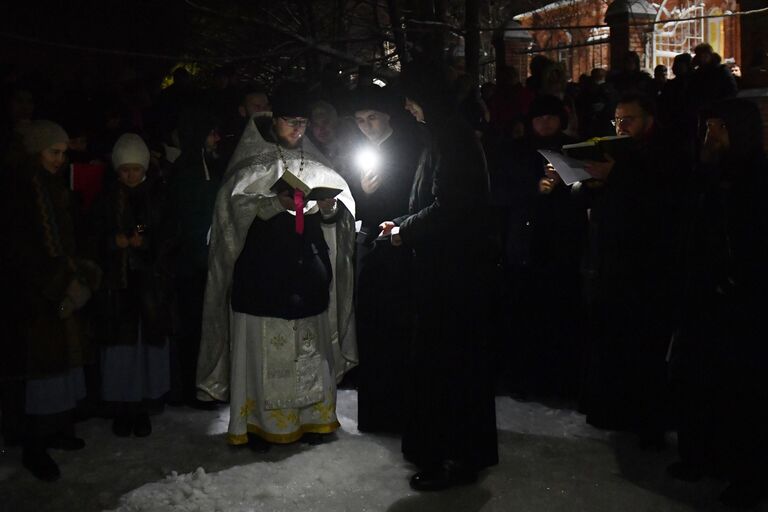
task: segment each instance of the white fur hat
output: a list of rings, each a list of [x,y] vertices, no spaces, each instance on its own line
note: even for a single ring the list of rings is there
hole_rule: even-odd
[[[112,151],[112,160],[114,169],[117,170],[123,165],[130,164],[137,164],[142,166],[147,171],[150,159],[150,153],[148,147],[139,135],[131,133],[126,133],[117,140]]]

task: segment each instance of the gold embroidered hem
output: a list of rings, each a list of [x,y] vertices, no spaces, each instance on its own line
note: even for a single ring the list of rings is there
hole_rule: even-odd
[[[331,433],[340,426],[336,416],[336,380],[328,358],[332,352],[327,318],[326,314],[295,320],[265,318],[232,312],[232,361],[229,433],[228,442],[234,445],[247,443],[247,432],[255,434],[269,442],[283,444],[296,441],[305,433]]]
[[[231,434],[227,434],[227,443],[233,446],[247,444],[248,440],[247,434],[237,435]]]
[[[337,421],[331,424],[303,425],[297,431],[286,434],[274,434],[264,431],[256,425],[247,424],[248,433],[257,435],[265,441],[276,444],[289,444],[298,441],[305,433],[329,434],[334,432],[340,428],[340,423]],[[226,437],[229,445],[239,445],[246,444],[248,440],[247,434],[243,435],[236,435],[230,434]]]

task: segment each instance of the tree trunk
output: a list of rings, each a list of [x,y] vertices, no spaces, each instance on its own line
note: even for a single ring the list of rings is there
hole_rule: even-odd
[[[304,24],[304,31],[307,37],[313,41],[317,40],[315,16],[311,1],[303,1],[301,5],[302,20]],[[309,50],[305,55],[306,69],[306,75],[308,84],[320,77],[320,64],[318,52]]]
[[[465,5],[465,67],[466,73],[472,80],[472,84],[477,84],[479,80],[480,70],[480,48],[481,44],[479,27],[479,0],[466,0]]]
[[[447,27],[437,24],[433,24],[419,27],[418,38],[423,58],[428,61],[443,62],[445,55]],[[418,19],[431,22],[444,23],[447,4],[447,0],[418,0]]]

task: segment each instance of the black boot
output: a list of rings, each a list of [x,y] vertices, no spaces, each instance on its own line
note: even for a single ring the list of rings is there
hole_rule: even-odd
[[[76,437],[75,432],[74,425],[71,421],[69,424],[56,432],[48,438],[47,446],[48,448],[57,449],[68,451],[74,451],[82,449],[85,447],[85,443],[83,439]]]
[[[54,481],[60,477],[59,467],[47,452],[48,442],[54,434],[72,426],[70,410],[60,413],[45,415],[26,415],[26,428],[22,460],[23,465],[38,479],[46,481]]]
[[[421,471],[412,476],[409,483],[412,489],[420,491],[440,491],[455,486],[472,484],[477,481],[478,476],[477,471],[458,461],[452,460],[446,460],[441,466]]]
[[[112,426],[112,430],[115,435],[119,437],[126,437],[130,436],[133,430],[134,424],[134,416],[130,414],[124,413],[120,413],[114,418]]]
[[[146,437],[150,435],[152,431],[151,421],[148,413],[144,412],[145,413],[139,413],[134,416],[133,430],[133,434],[137,437]]]
[[[58,433],[48,439],[47,448],[56,449],[67,451],[75,451],[83,449],[86,445],[84,440],[73,435],[71,436],[62,433]]]
[[[22,461],[24,466],[37,478],[44,481],[56,481],[60,476],[60,471],[58,466],[55,462],[49,455],[43,445],[35,443],[36,444],[25,444],[23,451],[23,456]]]

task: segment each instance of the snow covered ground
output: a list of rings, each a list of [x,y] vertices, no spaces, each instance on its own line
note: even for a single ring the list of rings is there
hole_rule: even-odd
[[[256,454],[245,448],[233,449],[224,444],[228,413],[226,406],[217,411],[202,411],[168,407],[164,413],[153,418],[154,432],[148,439],[116,438],[111,434],[109,420],[93,419],[78,426],[88,445],[82,452],[53,452],[64,474],[58,483],[39,483],[20,466],[20,449],[2,450],[0,457],[0,512],[50,511],[55,512],[111,511],[128,512],[386,511],[390,512],[471,511],[663,511],[722,510],[715,502],[723,483],[709,480],[696,484],[685,484],[665,478],[663,468],[676,457],[673,449],[651,453],[638,450],[632,437],[603,432],[585,425],[583,416],[567,408],[549,407],[535,402],[521,403],[502,396],[497,401],[501,464],[483,473],[478,484],[439,493],[417,493],[408,488],[408,478],[414,469],[401,458],[398,438],[361,434],[356,428],[356,392],[341,390],[338,410],[342,428],[336,441],[315,447],[299,443],[275,447],[268,454]]]

